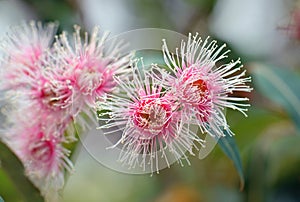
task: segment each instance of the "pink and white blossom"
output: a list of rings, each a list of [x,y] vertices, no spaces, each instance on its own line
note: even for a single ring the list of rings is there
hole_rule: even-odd
[[[0,89],[3,90],[19,88],[23,88],[26,87],[26,83],[24,83],[24,77],[29,77],[40,70],[38,66],[47,51],[51,47],[57,28],[57,23],[49,23],[44,25],[40,22],[29,21],[29,23],[25,22],[19,26],[12,27],[5,37],[1,42],[0,48],[3,55],[0,74],[1,77],[0,82]]]
[[[132,75],[126,79],[122,79],[114,77],[120,89],[118,94],[109,94],[104,102],[99,102],[98,110],[105,110],[100,115],[100,120],[105,121],[100,128],[105,130],[107,135],[112,134],[121,133],[121,138],[110,148],[113,148],[121,145],[122,149],[119,159],[122,163],[130,168],[134,168],[139,166],[146,170],[146,166],[150,166],[151,172],[159,172],[159,165],[158,161],[162,158],[167,165],[170,166],[166,153],[170,153],[182,164],[182,157],[189,163],[186,151],[193,155],[193,148],[199,149],[196,144],[202,145],[203,140],[190,130],[188,124],[184,124],[183,119],[179,110],[179,105],[172,96],[168,95],[162,87],[161,82],[153,79],[151,73],[138,69],[138,63],[134,63],[131,67]]]
[[[128,67],[131,54],[121,54],[122,45],[121,43],[110,46],[108,40],[108,34],[100,35],[100,31],[98,27],[94,28],[90,37],[89,38],[87,33],[84,33],[84,39],[82,39],[79,25],[75,27],[75,31],[72,40],[69,39],[66,32],[62,33],[54,46],[58,58],[62,59],[65,63],[64,74],[68,76],[71,83],[78,97],[78,99],[84,107],[82,108],[92,108],[95,106],[95,102],[101,100],[105,94],[113,91],[116,84],[113,78],[115,76],[124,74],[128,71]]]
[[[210,41],[208,38],[203,41],[197,34],[193,36],[190,34],[187,42],[182,42],[179,51],[177,48],[175,55],[169,51],[165,39],[163,42],[163,52],[165,61],[171,72],[161,71],[162,77],[166,80],[165,87],[171,89],[170,93],[177,98],[182,108],[183,113],[186,118],[190,117],[189,122],[198,125],[202,131],[216,137],[220,137],[224,136],[224,130],[231,135],[233,134],[228,126],[224,112],[226,108],[237,110],[246,115],[247,108],[249,104],[244,102],[249,100],[245,97],[235,97],[232,93],[239,92],[250,92],[252,89],[247,85],[252,79],[246,76],[246,71],[242,70],[242,66],[239,59],[226,64],[217,65],[222,59],[227,58],[228,50],[224,51],[225,45],[218,47],[216,41]]]
[[[30,113],[22,114],[15,113],[9,117],[7,121],[8,125],[14,121],[18,123],[1,132],[4,136],[3,140],[10,146],[23,163],[25,169],[25,173],[38,188],[41,191],[42,195],[46,197],[47,201],[55,201],[58,196],[58,192],[63,188],[64,182],[64,175],[65,171],[73,172],[73,165],[68,157],[70,153],[62,144],[67,142],[64,133],[65,129],[61,127],[61,125],[55,122],[44,124],[34,125],[29,120],[35,118],[30,116]],[[52,131],[49,130],[50,127]]]

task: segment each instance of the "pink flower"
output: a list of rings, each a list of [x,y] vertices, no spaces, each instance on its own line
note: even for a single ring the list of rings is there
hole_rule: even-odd
[[[166,153],[170,153],[181,163],[181,156],[189,163],[188,159],[185,153],[187,150],[193,155],[192,148],[197,148],[194,141],[202,144],[203,141],[198,136],[188,129],[188,124],[183,124],[181,114],[178,110],[179,104],[173,101],[174,97],[168,95],[161,85],[164,81],[157,81],[153,79],[151,74],[138,69],[136,62],[132,67],[132,75],[126,79],[115,78],[119,86],[120,90],[118,95],[112,94],[107,95],[107,99],[103,102],[99,102],[99,110],[108,111],[100,114],[100,120],[107,121],[100,128],[105,129],[107,134],[119,131],[123,134],[118,141],[112,148],[122,144],[122,151],[119,160],[130,168],[140,166],[145,169],[149,166],[151,171],[159,171],[160,163],[157,163],[162,156],[165,163],[170,166]]]
[[[62,69],[63,65],[59,60],[49,59],[43,61],[43,64],[39,65],[39,71],[33,75],[31,80],[27,82],[27,88],[23,90],[21,94],[28,98],[28,104],[33,108],[38,109],[40,114],[47,112],[48,116],[56,116],[58,120],[64,121],[65,119],[69,119],[75,116],[79,112],[81,107],[76,100],[76,92],[68,75],[65,74]]]
[[[293,21],[294,23],[290,28],[292,32],[293,37],[298,40],[300,40],[300,8],[298,8],[298,9],[294,11],[293,16]]]
[[[57,195],[59,190],[63,188],[64,182],[64,170],[73,171],[73,163],[68,159],[69,151],[63,147],[63,144],[66,140],[63,133],[64,131],[61,127],[54,122],[48,124],[48,126],[52,124],[53,131],[45,130],[45,127],[41,125],[33,125],[27,119],[31,117],[24,113],[25,118],[19,114],[14,114],[11,118],[17,119],[18,123],[6,131],[5,135],[5,139],[8,144],[22,161],[24,165],[26,174],[31,180],[40,190],[43,195],[49,200]]]
[[[3,51],[5,54],[1,66],[1,73],[0,89],[6,90],[6,94],[18,101],[23,100],[22,107],[26,113],[36,114],[35,120],[42,120],[45,122],[54,120],[53,117],[56,117],[56,122],[63,121],[66,119],[70,119],[71,115],[70,107],[72,104],[73,92],[72,88],[67,79],[60,73],[63,71],[62,67],[62,62],[51,57],[52,52],[51,47],[54,36],[57,26],[55,23],[50,23],[44,26],[39,22],[32,21],[29,23],[24,23],[20,26],[11,29],[3,43]],[[60,67],[62,71],[58,71]]]
[[[121,53],[122,45],[121,43],[108,46],[108,35],[100,37],[99,29],[95,28],[90,39],[85,32],[85,37],[82,41],[79,27],[75,27],[75,31],[71,43],[64,32],[52,45],[57,24],[50,23],[43,27],[41,23],[31,22],[12,29],[2,45],[1,51],[5,53],[1,59],[1,73],[0,90],[5,90],[5,100],[8,96],[12,109],[6,112],[6,119],[5,128],[1,129],[2,138],[20,158],[24,164],[27,174],[45,196],[51,196],[52,191],[56,192],[63,187],[64,170],[71,170],[72,165],[68,157],[69,151],[62,145],[76,141],[74,123],[74,119],[84,129],[87,123],[87,115],[91,120],[95,119],[95,112],[90,109],[95,107],[96,101],[102,101],[106,94],[114,91],[116,84],[114,76],[123,77],[128,71],[128,66],[131,55]],[[80,112],[86,116],[79,116]]]
[[[13,88],[7,91],[6,94],[11,96],[10,102],[14,103],[15,107],[15,113],[20,113],[27,114],[31,117],[35,117],[29,121],[34,125],[42,124],[46,131],[53,131],[52,124],[48,124],[54,122],[59,123],[62,127],[66,129],[80,109],[80,106],[76,106],[74,99],[75,93],[70,81],[59,70],[60,65],[57,60],[55,62],[51,59],[44,59],[38,64],[36,64],[36,72],[30,72],[30,74],[21,76],[20,77],[24,86],[23,88]],[[71,134],[74,136],[73,139],[75,139],[75,134]]]
[[[300,9],[299,5],[296,5],[294,9],[291,14],[289,21],[289,23],[285,25],[277,27],[280,29],[286,32],[284,33],[286,34],[291,38],[295,40],[300,40]]]
[[[32,21],[28,23],[24,23],[20,26],[13,27],[7,34],[6,38],[1,42],[1,48],[4,55],[2,60],[1,69],[1,74],[0,89],[8,89],[20,87],[25,87],[24,82],[24,76],[31,77],[29,76],[39,71],[38,66],[36,65],[40,63],[41,59],[50,47],[57,29],[57,23],[49,23],[43,26],[41,22],[36,22]]]
[[[230,62],[230,63],[217,66],[216,63],[227,57],[228,50],[222,53],[225,45],[218,48],[215,41],[209,42],[209,37],[203,42],[197,33],[194,37],[190,33],[187,44],[182,42],[180,51],[176,50],[176,57],[168,49],[166,42],[164,40],[163,48],[164,58],[166,63],[170,69],[171,73],[163,72],[161,76],[167,80],[165,87],[172,89],[170,93],[177,98],[181,105],[186,118],[190,117],[189,122],[195,124],[199,125],[202,132],[206,132],[213,136],[219,137],[224,136],[224,129],[231,135],[233,134],[230,130],[225,117],[224,109],[229,108],[240,111],[246,116],[247,107],[250,105],[244,102],[249,99],[245,97],[235,97],[231,95],[235,92],[250,92],[251,88],[246,83],[251,81],[250,77],[245,77],[245,70],[241,72],[240,60]]]
[[[98,27],[95,27],[89,39],[87,32],[83,41],[81,38],[80,31],[80,27],[75,26],[75,32],[73,36],[73,40],[70,45],[67,34],[63,33],[57,41],[55,45],[55,50],[57,53],[57,57],[61,57],[65,62],[65,73],[69,78],[77,94],[80,98],[79,99],[85,107],[91,108],[95,107],[95,102],[102,99],[105,94],[112,92],[116,84],[112,76],[123,74],[127,72],[127,69],[131,55],[129,54],[121,55],[120,51],[122,48],[121,44],[113,44],[116,46],[110,47],[108,45],[108,35],[100,36]]]
[[[2,59],[1,70],[2,79],[0,85],[0,90],[6,90],[2,99],[12,108],[4,112],[5,122],[1,131],[1,137],[19,157],[22,161],[25,167],[26,173],[33,182],[47,199],[57,195],[58,191],[63,187],[65,170],[72,171],[72,162],[68,159],[69,151],[62,146],[76,140],[74,129],[70,127],[76,113],[80,110],[78,106],[74,105],[74,92],[73,87],[64,73],[66,66],[63,60],[57,58],[53,58],[55,52],[51,46],[54,35],[56,29],[56,25],[51,23],[44,27],[39,23],[30,22],[30,25],[24,24],[21,27],[13,29],[4,42],[5,54]]]

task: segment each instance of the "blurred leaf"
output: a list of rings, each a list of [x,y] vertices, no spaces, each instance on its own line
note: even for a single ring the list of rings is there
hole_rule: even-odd
[[[289,187],[291,182],[293,183],[298,181],[299,185],[299,172],[297,168],[299,167],[299,149],[297,149],[297,145],[299,145],[299,136],[294,135],[295,129],[290,121],[281,121],[270,125],[264,130],[252,145],[251,150],[248,150],[249,154],[246,160],[245,172],[246,178],[246,185],[247,201],[275,201],[275,200],[270,200],[271,195],[274,195],[274,190],[277,196],[279,196],[278,188],[280,189]],[[276,201],[289,201],[284,199],[276,200]]]
[[[7,201],[21,202],[22,201],[22,197],[20,193],[19,193],[9,177],[8,177],[6,173],[3,169],[2,170],[0,165],[0,167],[0,194],[4,200],[5,199]]]
[[[79,8],[76,2],[77,1],[69,0],[46,0],[42,1],[38,0],[22,0],[29,4],[39,17],[39,19],[41,19],[45,21],[59,21],[60,25],[66,30],[72,30],[74,22],[75,24],[76,22],[76,11],[80,12]]]
[[[168,28],[172,29],[174,27],[173,24],[172,20],[170,19],[169,12],[168,12],[170,8],[165,5],[166,3],[165,1],[157,0],[130,0],[128,5],[130,5],[129,9],[131,9],[138,17],[139,15],[139,20],[145,25],[149,27],[161,27]]]
[[[260,92],[271,100],[283,107],[289,114],[295,123],[298,129],[300,130],[300,76],[296,73],[286,68],[282,67],[282,68],[266,65],[256,65],[253,69],[253,76],[256,87]]]
[[[278,185],[282,184],[286,181],[291,180],[296,180],[299,184],[300,182],[299,178],[300,174],[299,168],[300,164],[300,151],[298,147],[300,143],[300,137],[296,135],[286,135],[285,137],[279,138],[271,145],[269,153],[269,171],[268,180],[272,185],[276,184]]]
[[[220,147],[223,151],[233,162],[236,168],[239,175],[241,184],[240,186],[241,190],[243,189],[245,181],[244,179],[243,170],[242,164],[238,148],[235,141],[234,137],[229,136],[229,134],[225,131],[224,130],[225,137],[220,137],[222,138],[218,139],[218,143]]]
[[[248,117],[246,118],[239,112],[235,110],[226,110],[226,116],[230,125],[230,127],[235,134],[235,138],[241,150],[245,150],[250,149],[251,145],[255,143],[255,139],[268,127],[273,124],[287,119],[287,116],[279,116],[276,112],[261,108],[256,108],[258,107],[252,105],[248,113]]]
[[[266,183],[266,179],[265,179],[267,171],[266,169],[267,165],[267,160],[266,153],[263,149],[262,145],[263,141],[259,140],[256,144],[252,146],[250,150],[248,150],[249,154],[248,158],[246,160],[245,172],[246,180],[246,187],[245,191],[247,196],[247,201],[253,201],[262,202],[266,201],[265,196],[267,192]]]
[[[40,202],[44,201],[44,200],[40,194],[39,190],[30,182],[24,174],[24,168],[21,162],[4,143],[0,142],[0,151],[1,169],[3,169],[7,175],[12,181],[14,185],[20,193],[23,198],[23,201],[28,202]]]
[[[218,0],[200,0],[202,1],[196,0],[185,0],[186,2],[196,6],[202,9],[202,12],[205,11],[208,13],[212,11],[217,1]]]

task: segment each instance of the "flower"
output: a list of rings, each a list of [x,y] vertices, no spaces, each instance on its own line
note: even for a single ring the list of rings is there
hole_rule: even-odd
[[[1,67],[2,78],[0,82],[0,89],[5,90],[6,98],[8,97],[18,101],[23,100],[22,107],[26,113],[35,113],[37,121],[40,119],[47,123],[46,118],[52,120],[46,117],[57,117],[56,121],[66,121],[63,119],[70,119],[70,105],[72,105],[72,99],[73,95],[72,86],[69,85],[68,80],[61,75],[61,72],[57,66],[62,66],[62,61],[51,59],[52,45],[57,27],[57,23],[49,23],[44,26],[39,22],[30,21],[29,23],[24,23],[20,26],[12,28],[3,41],[2,46],[3,57]]]
[[[1,70],[0,89],[3,90],[19,88],[23,88],[27,86],[23,82],[25,77],[29,77],[36,73],[39,69],[37,65],[41,60],[44,56],[47,51],[50,47],[53,41],[57,28],[57,23],[49,23],[44,26],[39,22],[30,21],[29,23],[25,22],[20,26],[12,27],[5,37],[1,43],[0,47],[3,54],[2,59]]]
[[[64,184],[64,174],[65,170],[72,172],[73,168],[73,164],[68,158],[70,152],[62,144],[67,142],[64,136],[64,129],[58,124],[56,122],[48,123],[48,127],[51,123],[54,126],[46,128],[41,124],[33,125],[28,119],[32,118],[29,113],[23,114],[14,113],[9,119],[10,122],[17,121],[18,123],[7,129],[4,134],[5,136],[4,140],[13,150],[23,163],[25,168],[25,173],[40,190],[43,196],[47,197],[47,201],[52,201],[53,197],[58,197],[58,191],[62,189]],[[50,132],[49,128],[54,129]]]
[[[166,80],[165,87],[172,89],[170,93],[177,98],[182,108],[183,113],[186,118],[190,117],[189,122],[198,125],[202,132],[206,132],[212,136],[217,137],[225,136],[224,129],[229,135],[233,135],[227,123],[224,111],[225,108],[230,108],[239,111],[245,115],[249,104],[243,103],[249,99],[245,97],[237,97],[233,96],[233,92],[249,92],[252,90],[246,83],[251,81],[251,77],[245,77],[245,70],[241,71],[242,66],[239,59],[219,66],[216,63],[227,57],[228,51],[222,52],[226,45],[217,48],[216,41],[209,42],[209,37],[203,42],[201,38],[197,34],[193,36],[189,34],[188,43],[182,42],[180,50],[176,49],[176,56],[168,50],[167,42],[163,40],[163,50],[164,60],[171,72],[162,71],[161,76]]]
[[[29,70],[27,74],[20,75],[19,78],[23,86],[21,87],[12,88],[4,92],[6,99],[8,98],[10,103],[14,104],[14,113],[29,114],[32,119],[28,119],[32,125],[41,125],[48,131],[53,131],[52,124],[48,123],[56,122],[66,129],[71,127],[68,126],[80,109],[80,106],[77,107],[73,99],[75,93],[71,84],[67,77],[62,74],[60,69],[62,65],[61,65],[59,60],[54,60],[48,57],[45,57],[35,64],[35,72]],[[74,133],[72,139],[76,139]]]
[[[290,17],[289,18],[289,22],[283,25],[278,27],[279,29],[285,31],[285,34],[289,36],[291,39],[300,41],[300,2],[298,1],[296,5],[294,7]]]
[[[41,117],[45,114],[44,118],[48,117],[52,119],[51,117],[56,117],[56,122],[63,122],[67,120],[73,119],[78,113],[81,109],[81,107],[76,100],[76,91],[73,86],[69,77],[69,75],[66,75],[63,70],[64,66],[60,60],[57,60],[50,58],[43,60],[41,64],[38,65],[39,69],[40,70],[30,77],[33,79],[27,81],[27,88],[22,90],[19,95],[22,99],[26,100],[27,108],[26,110],[32,113],[36,112],[37,117]]]
[[[51,198],[62,188],[64,181],[64,170],[72,171],[72,163],[68,158],[69,152],[64,146],[76,140],[75,126],[79,125],[81,130],[86,128],[88,121],[96,119],[94,111],[96,101],[103,101],[106,94],[113,92],[117,84],[113,78],[115,76],[122,78],[128,71],[128,65],[131,54],[121,54],[122,43],[118,43],[108,46],[108,34],[100,38],[99,29],[95,28],[90,38],[86,34],[83,41],[81,37],[80,27],[76,26],[72,41],[70,43],[66,32],[54,37],[56,30],[56,23],[50,23],[44,26],[39,22],[25,23],[21,26],[12,29],[3,42],[1,51],[0,66],[1,75],[0,90],[6,95],[2,98],[11,109],[4,110],[5,122],[1,128],[1,139],[19,156],[25,167],[26,173],[46,198]],[[52,42],[55,37],[55,43]]]
[[[99,33],[99,27],[94,28],[90,38],[89,39],[86,32],[85,34],[84,40],[81,39],[80,30],[80,26],[75,26],[75,30],[72,43],[70,45],[66,31],[63,33],[56,42],[54,46],[56,53],[55,57],[63,59],[65,63],[64,69],[64,73],[68,77],[70,82],[73,86],[81,103],[87,107],[85,108],[92,108],[95,106],[95,102],[102,99],[105,94],[112,92],[116,84],[112,76],[125,74],[127,71],[131,54],[121,54],[122,44],[115,44],[112,47],[108,47],[108,35],[106,34],[101,37]]]
[[[65,170],[72,171],[72,162],[68,159],[69,151],[63,146],[76,140],[74,130],[71,124],[74,118],[73,102],[74,90],[63,73],[65,66],[62,60],[52,58],[54,51],[51,45],[54,38],[54,33],[56,30],[56,24],[50,23],[43,27],[41,23],[30,22],[28,25],[24,23],[22,26],[12,29],[3,43],[3,49],[4,55],[1,62],[1,73],[2,79],[0,83],[0,87],[4,96],[1,98],[10,109],[2,111],[6,121],[1,126],[1,139],[14,151],[24,164],[26,173],[31,180],[40,190],[43,195],[47,198],[57,195],[57,191],[63,187]]]
[[[132,75],[123,80],[116,76],[115,79],[120,89],[117,95],[113,94],[108,94],[104,102],[98,102],[98,109],[100,112],[100,120],[105,121],[99,128],[106,130],[106,134],[121,132],[122,134],[119,140],[111,148],[121,145],[122,149],[119,159],[123,164],[133,168],[139,166],[146,170],[150,167],[151,172],[159,172],[160,166],[165,163],[170,166],[167,153],[172,155],[182,164],[181,156],[189,163],[188,156],[184,153],[187,151],[193,155],[193,148],[198,149],[195,142],[201,145],[204,141],[189,129],[189,124],[184,124],[184,117],[181,116],[178,103],[174,102],[175,98],[169,95],[162,87],[163,80],[159,81],[154,79],[148,71],[140,70],[136,61],[131,66]],[[164,162],[160,162],[161,157]]]

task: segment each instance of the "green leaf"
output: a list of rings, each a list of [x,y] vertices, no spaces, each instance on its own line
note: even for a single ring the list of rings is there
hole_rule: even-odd
[[[300,75],[286,68],[282,67],[282,68],[278,67],[259,64],[255,66],[252,73],[253,73],[254,84],[256,85],[256,89],[260,91],[263,95],[267,97],[271,100],[278,104],[286,110],[297,126],[298,130],[300,130]]]
[[[24,174],[24,168],[21,162],[20,161],[14,154],[5,144],[0,141],[0,156],[1,166],[0,168],[4,170],[7,175],[11,180],[16,188],[19,192],[22,197],[23,201],[28,202],[43,202],[44,200],[40,194],[39,190],[34,186]]]
[[[269,165],[268,166],[268,180],[271,184],[275,184],[279,185],[284,183],[287,179],[298,181],[296,178],[299,176],[300,172],[299,173],[300,157],[300,151],[298,147],[300,143],[300,136],[292,134],[291,135],[287,134],[282,137],[274,140],[274,141],[270,146],[268,158]]]
[[[39,19],[43,21],[58,21],[61,26],[64,30],[71,31],[73,30],[73,25],[78,22],[78,16],[75,15],[79,12],[79,5],[75,2],[77,1],[61,0],[46,0],[42,1],[38,0],[24,0],[25,4],[26,3],[30,6],[31,10],[35,12],[38,16],[38,20]]]
[[[218,139],[218,143],[223,152],[232,160],[236,168],[240,178],[240,186],[241,190],[243,189],[245,181],[244,178],[243,169],[241,160],[238,148],[235,141],[234,137],[232,137],[225,131],[224,130],[225,137],[220,137],[222,138]]]

